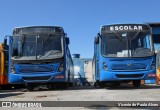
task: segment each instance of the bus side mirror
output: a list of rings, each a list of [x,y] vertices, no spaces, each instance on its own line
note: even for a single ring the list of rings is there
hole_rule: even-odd
[[[99,44],[99,37],[97,37],[99,36],[95,37],[95,43],[98,44]]]
[[[69,45],[70,41],[68,37],[66,39],[66,44]]]

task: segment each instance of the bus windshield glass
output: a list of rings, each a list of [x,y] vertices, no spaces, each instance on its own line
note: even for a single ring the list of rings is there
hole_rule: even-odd
[[[54,59],[59,58],[63,56],[63,50],[62,46],[63,44],[62,35],[25,35],[21,36],[13,36],[12,51],[12,60],[41,60]]]
[[[151,50],[150,34],[147,32],[135,31],[137,32],[123,32],[113,33],[106,33],[102,35],[102,43],[101,47],[103,56],[108,57],[143,57],[150,56],[154,53]]]

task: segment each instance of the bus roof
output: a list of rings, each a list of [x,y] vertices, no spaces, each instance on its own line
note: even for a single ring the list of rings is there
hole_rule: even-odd
[[[64,34],[64,31],[62,27],[56,26],[31,26],[27,27],[18,27],[14,28],[13,33],[13,35],[20,34],[48,34],[59,33]]]
[[[160,26],[160,22],[151,22],[146,24],[150,25],[152,27]]]
[[[110,25],[104,25],[102,26],[100,31],[103,33],[104,32],[108,32],[109,33],[113,32],[126,31],[150,31],[150,26],[147,24],[112,24]]]

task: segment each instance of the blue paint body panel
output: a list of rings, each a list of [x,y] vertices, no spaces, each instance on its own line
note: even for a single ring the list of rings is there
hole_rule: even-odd
[[[99,76],[97,73],[96,80],[103,81],[109,81],[132,80],[137,80],[152,79],[156,79],[154,78],[148,77],[148,73],[156,74],[155,69],[151,70],[150,67],[151,63],[154,58],[154,56],[146,58],[133,58],[135,59],[129,58],[105,58],[101,56],[99,66]],[[102,67],[102,63],[105,62],[106,62],[108,69],[109,70],[103,70]],[[133,66],[128,66],[127,64],[131,64]]]

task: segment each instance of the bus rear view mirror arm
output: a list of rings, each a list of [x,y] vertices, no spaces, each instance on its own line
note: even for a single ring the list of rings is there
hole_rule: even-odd
[[[98,44],[99,44],[99,36],[101,39],[101,36],[99,32],[95,38],[95,43]]]
[[[68,37],[66,37],[66,44],[69,45],[70,41]]]

